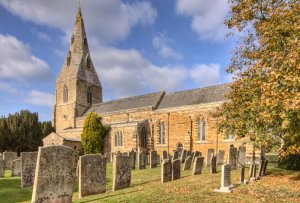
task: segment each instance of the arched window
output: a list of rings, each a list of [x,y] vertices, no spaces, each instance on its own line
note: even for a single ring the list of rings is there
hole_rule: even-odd
[[[160,131],[159,140],[159,144],[165,144],[165,124],[163,121],[160,125]]]
[[[146,148],[147,146],[147,131],[145,127],[143,127],[140,134],[140,147],[142,148]]]
[[[69,66],[71,62],[71,52],[69,50],[67,58],[67,66]]]
[[[91,88],[88,88],[87,95],[87,102],[88,104],[92,104],[92,93]]]
[[[204,141],[206,138],[206,123],[204,119],[202,122],[202,140]]]
[[[200,141],[201,139],[201,122],[200,118],[198,118],[197,123],[197,140]]]
[[[118,131],[116,132],[115,133],[115,146],[118,147],[123,146],[123,136],[122,131]]]
[[[63,91],[63,102],[68,102],[68,90],[66,85],[65,84]]]

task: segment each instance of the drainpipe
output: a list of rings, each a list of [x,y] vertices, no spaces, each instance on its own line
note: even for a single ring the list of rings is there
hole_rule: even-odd
[[[169,124],[170,120],[170,114],[168,111],[168,155],[169,153],[169,149],[170,145],[169,147],[170,143],[169,141],[170,141],[169,131],[170,133],[169,127],[170,129],[170,122]]]

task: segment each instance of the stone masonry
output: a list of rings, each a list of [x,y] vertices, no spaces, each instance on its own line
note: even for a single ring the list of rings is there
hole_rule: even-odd
[[[38,153],[36,152],[21,152],[21,185],[22,189],[24,187],[32,186],[34,183],[35,174],[37,158]]]

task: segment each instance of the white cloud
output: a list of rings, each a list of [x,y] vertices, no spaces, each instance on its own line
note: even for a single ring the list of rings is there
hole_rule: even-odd
[[[229,12],[229,3],[225,0],[177,0],[176,5],[176,11],[179,15],[183,15],[188,16],[192,18],[191,23],[191,27],[198,35],[200,39],[206,39],[218,41],[224,40],[225,36],[228,31],[224,24],[224,20],[225,20]]]
[[[52,42],[52,39],[51,38],[48,34],[34,30],[33,32],[36,34],[39,39],[47,42]]]
[[[25,100],[25,102],[39,106],[46,106],[53,107],[54,101],[54,95],[49,93],[36,90],[32,90],[26,95]]]
[[[2,92],[6,92],[10,94],[14,95],[18,93],[18,89],[14,87],[9,83],[0,81],[0,89]]]
[[[90,39],[94,39],[103,43],[109,43],[125,39],[130,33],[132,28],[138,25],[150,25],[154,23],[157,16],[156,10],[152,7],[150,2],[141,1],[132,3],[125,3],[120,0],[101,1],[97,0],[91,0],[87,1],[82,1],[82,12],[85,19],[86,27]],[[46,25],[53,28],[57,28],[64,32],[69,36],[75,20],[75,16],[78,5],[78,1],[62,0],[43,1],[39,0],[0,0],[0,4],[12,13],[20,17],[24,20],[33,22],[42,25]]]
[[[52,74],[47,63],[33,55],[27,47],[20,41],[13,36],[7,35],[0,35],[0,79],[15,79],[20,81],[33,80],[46,80],[51,78]]]
[[[172,59],[179,60],[183,58],[183,56],[179,53],[175,51],[175,50],[168,46],[166,40],[164,36],[156,36],[158,37],[154,37],[152,41],[153,46],[158,50],[158,54],[164,58],[168,59]]]
[[[194,65],[190,71],[190,76],[193,80],[194,82],[200,86],[207,86],[216,84],[220,83],[221,78],[220,71],[220,66],[219,64],[215,64],[211,63],[213,64],[198,64]]]

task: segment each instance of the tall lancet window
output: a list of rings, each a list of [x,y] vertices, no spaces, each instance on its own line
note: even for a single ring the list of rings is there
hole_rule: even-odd
[[[68,90],[66,85],[65,84],[63,91],[63,102],[68,102]]]
[[[92,104],[92,93],[91,88],[88,88],[87,95],[87,102],[88,104]]]
[[[163,121],[160,125],[159,141],[159,144],[165,144],[165,124]]]
[[[205,140],[206,138],[206,123],[204,119],[202,122],[202,140]]]
[[[67,58],[67,66],[69,66],[71,62],[71,52],[69,50]]]

